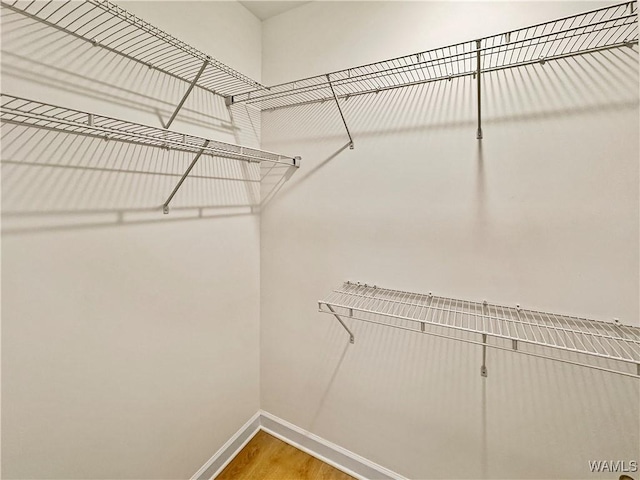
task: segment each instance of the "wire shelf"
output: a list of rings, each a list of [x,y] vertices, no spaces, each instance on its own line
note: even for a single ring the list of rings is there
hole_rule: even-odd
[[[20,125],[79,135],[137,144],[146,146],[190,152],[203,155],[253,162],[265,162],[290,166],[299,166],[299,158],[286,156],[275,153],[203,138],[167,130],[71,109],[13,96],[1,94],[0,123]]]
[[[64,1],[38,1],[16,0],[1,2],[2,7],[25,16],[96,46],[102,48],[189,83],[197,79],[196,85],[211,92],[225,97],[248,90],[265,89],[262,85],[171,35],[155,27],[110,1],[104,0]],[[206,68],[200,72],[206,60]]]
[[[319,301],[319,312],[335,315],[354,340],[343,319],[351,319],[458,340],[469,343],[536,356],[634,377],[640,379],[640,331],[639,327],[498,305],[435,296],[431,294],[420,294],[346,282],[339,288],[334,290],[324,299]]]
[[[307,78],[270,87],[267,91],[253,91],[233,96],[233,102],[254,104],[264,110],[334,100],[332,86],[337,98],[345,99],[350,97],[458,77],[474,76],[479,72],[488,72],[579,55],[625,46],[633,47],[638,41],[638,24],[636,0],[607,7],[500,34],[365,65]]]

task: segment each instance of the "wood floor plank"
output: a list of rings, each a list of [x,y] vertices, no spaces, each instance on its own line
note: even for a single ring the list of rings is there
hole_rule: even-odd
[[[354,480],[352,477],[304,452],[260,430],[216,478],[216,480]]]

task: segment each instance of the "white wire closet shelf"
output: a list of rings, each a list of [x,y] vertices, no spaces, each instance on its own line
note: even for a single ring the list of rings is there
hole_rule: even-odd
[[[252,89],[263,89],[262,85],[219,61],[145,21],[112,2],[104,0],[62,1],[41,1],[18,0],[1,2],[2,7],[20,14],[96,46],[107,50],[186,82],[224,97]]]
[[[350,319],[481,345],[483,349],[482,375],[487,376],[485,361],[487,347],[510,351],[615,373],[640,379],[640,328],[613,322],[606,322],[511,307],[436,296],[388,289],[357,283],[346,282],[319,302],[319,311],[335,316],[349,334],[352,344],[355,337],[344,321]]]
[[[202,155],[248,162],[266,162],[286,166],[300,167],[300,157],[292,157],[253,148],[236,145],[140,124],[62,107],[23,98],[1,94],[0,123],[5,124],[20,125],[64,133],[129,143],[153,147],[194,153],[196,156],[169,198],[163,206],[166,214],[171,200],[186,178],[197,161]]]
[[[149,146],[197,153],[204,149],[203,154],[213,156],[253,162],[266,162],[298,166],[298,158],[223,142],[205,139],[200,137],[85,112],[9,95],[1,94],[0,120],[2,123],[23,125],[68,133]]]
[[[636,1],[619,4],[491,36],[391,59],[285,83],[270,87],[266,90],[251,91],[233,96],[232,101],[255,105],[264,110],[328,101],[442,80],[450,80],[457,77],[472,76],[493,71],[579,55],[626,46],[631,47],[638,43],[638,23]]]

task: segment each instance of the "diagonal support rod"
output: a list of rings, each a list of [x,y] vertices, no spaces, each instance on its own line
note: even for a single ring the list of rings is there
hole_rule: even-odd
[[[349,139],[349,148],[354,150],[354,145],[353,140],[348,127],[343,113],[337,97],[330,79],[330,75],[328,73],[326,76],[330,88],[338,109],[344,125]]]
[[[477,86],[477,118],[478,122],[477,133],[477,139],[479,140],[483,138],[483,134],[481,124],[481,40],[476,40],[477,52],[477,58],[476,56],[477,64],[477,70],[476,74]]]
[[[344,322],[331,306],[329,304],[325,304],[327,307],[348,333],[350,338],[350,343],[354,345],[354,335]]]
[[[482,354],[481,377],[488,377],[488,371],[486,365],[487,343],[487,334],[482,333]],[[484,300],[482,306],[483,317],[482,315],[483,330],[485,327],[485,322],[488,322],[489,320],[487,313],[488,304],[486,300]]]
[[[167,199],[163,205],[163,213],[168,215],[169,211],[169,204],[195,165],[209,144],[209,140],[206,140],[201,149],[197,154],[181,178],[170,195]]]
[[[487,336],[486,334],[482,334],[482,355],[481,376],[483,377],[487,377],[488,375],[488,371],[486,365],[487,342]]]
[[[191,83],[177,107],[165,126],[168,129],[174,120],[186,101],[188,97],[197,83],[204,71],[209,62],[209,57],[203,63],[199,71],[196,76]]]

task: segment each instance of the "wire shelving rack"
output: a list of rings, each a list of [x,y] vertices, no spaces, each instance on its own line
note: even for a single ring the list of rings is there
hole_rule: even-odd
[[[268,110],[335,100],[348,136],[350,148],[355,146],[340,102],[351,97],[459,77],[474,76],[477,84],[477,139],[483,138],[481,122],[481,78],[483,73],[548,61],[623,47],[634,47],[638,42],[637,0],[618,4],[495,35],[285,83],[270,87],[264,86],[139,18],[108,0],[89,0],[78,2],[9,0],[0,2],[3,7],[90,43],[189,83],[189,87],[169,120],[162,126],[169,128],[195,86],[224,97],[228,106],[237,103],[251,104],[263,110]]]
[[[223,142],[205,139],[201,137],[176,132],[76,110],[9,95],[1,94],[0,120],[2,123],[22,125],[73,134],[137,144],[148,146],[197,153],[204,148],[204,155],[214,156],[244,161],[277,163],[296,166],[298,158]]]
[[[619,4],[491,36],[400,57],[271,86],[268,90],[252,91],[233,96],[233,101],[253,104],[265,110],[333,100],[335,95],[339,99],[425,83],[461,77],[537,63],[626,46],[631,47],[638,43],[638,19],[636,5],[634,1]]]
[[[344,320],[351,319],[480,345],[483,349],[482,375],[487,377],[486,348],[501,349],[624,375],[640,379],[640,328],[613,322],[606,322],[506,306],[436,296],[388,289],[357,283],[346,282],[319,302],[319,311],[335,316],[349,334],[351,343],[354,343],[354,336]]]
[[[236,145],[131,122],[58,106],[18,97],[2,94],[0,98],[0,123],[5,124],[18,125],[83,136],[136,144],[150,147],[190,152],[196,155],[174,191],[163,206],[166,214],[171,200],[186,178],[201,155],[257,163],[264,162],[281,165],[299,167],[301,157],[292,157],[253,148]]]
[[[262,85],[219,61],[156,27],[108,0],[60,1],[40,1],[16,0],[1,2],[2,7],[22,15],[84,41],[93,46],[105,49],[156,70],[219,95],[227,96],[251,89],[264,89]]]

